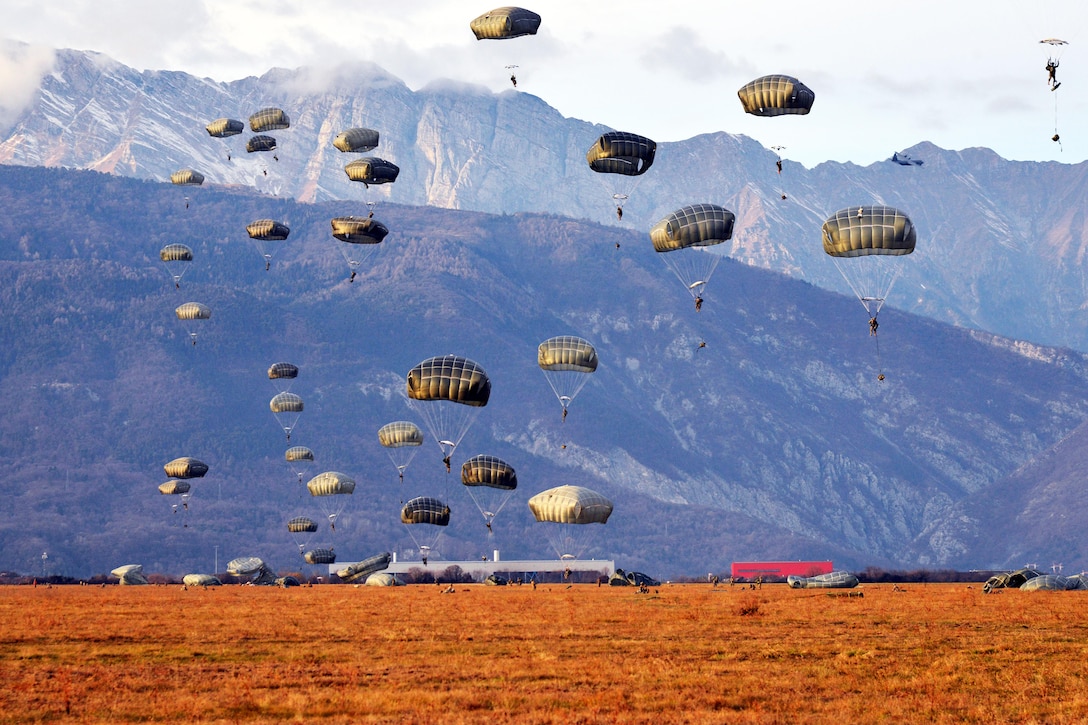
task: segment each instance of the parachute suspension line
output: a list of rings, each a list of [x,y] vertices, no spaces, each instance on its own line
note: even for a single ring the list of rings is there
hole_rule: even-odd
[[[696,247],[663,253],[659,255],[688,291],[692,298],[701,306],[702,294],[713,273],[721,259],[721,255],[711,251]]]
[[[876,348],[877,369],[878,375],[877,377],[878,381],[883,381],[885,377],[882,370],[882,365],[879,341],[879,336],[874,328],[872,333],[875,340]],[[875,322],[875,315],[873,319]]]

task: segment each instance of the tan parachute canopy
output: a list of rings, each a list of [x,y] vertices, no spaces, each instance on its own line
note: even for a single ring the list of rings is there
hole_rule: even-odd
[[[883,206],[856,206],[839,210],[825,221],[822,228],[824,252],[833,257],[854,257],[870,255],[905,255],[913,252],[916,244],[916,230],[909,217],[903,212],[893,207]]]
[[[221,581],[215,576],[210,574],[190,573],[183,576],[183,584],[186,586],[196,587],[197,586],[221,586]]]
[[[219,118],[206,125],[206,130],[211,137],[224,138],[240,134],[244,131],[245,125],[242,121],[229,118]]]
[[[290,233],[289,227],[281,222],[269,219],[261,219],[248,224],[246,228],[247,232],[252,239],[264,241],[281,241],[287,239]]]
[[[808,114],[814,102],[814,92],[797,79],[789,75],[773,74],[754,79],[737,91],[745,112],[750,114],[767,117],[786,115],[801,115]]]
[[[357,483],[345,474],[333,471],[328,471],[317,475],[307,483],[307,488],[313,497],[352,494]]]
[[[517,488],[517,476],[514,468],[501,459],[490,455],[478,455],[469,459],[462,465],[461,478],[463,485],[472,487],[481,486],[510,491]]]
[[[160,251],[160,259],[164,262],[189,262],[193,261],[193,253],[190,247],[186,245],[178,243],[174,243],[164,246]]]
[[[317,548],[304,553],[303,558],[308,564],[315,565],[325,565],[335,563],[336,559],[336,554],[332,549],[322,548]]]
[[[490,11],[470,21],[470,27],[478,40],[491,39],[505,39],[537,34],[541,21],[541,15],[520,7],[505,6]]]
[[[289,448],[285,452],[285,460],[289,462],[306,461],[314,461],[314,454],[312,450],[307,447],[301,446],[294,446]]]
[[[397,165],[387,160],[376,157],[363,157],[348,164],[343,168],[349,180],[366,184],[382,184],[395,182],[399,173],[400,169]]]
[[[331,219],[332,233],[333,237],[344,242],[354,244],[380,244],[388,234],[389,230],[384,224],[368,217],[347,216]]]
[[[719,244],[732,238],[735,219],[734,213],[715,204],[701,203],[686,206],[672,212],[655,224],[649,233],[656,252],[670,252],[692,247],[709,246]]]
[[[791,575],[787,577],[787,583],[792,588],[852,588],[858,586],[859,581],[856,576],[846,571],[834,571],[829,573],[808,577],[797,575]]]
[[[304,409],[304,404],[302,398],[296,394],[288,392],[281,392],[273,397],[270,401],[270,408],[273,413],[301,413]]]
[[[379,441],[382,446],[388,448],[398,448],[408,446],[420,446],[424,439],[423,433],[417,425],[409,421],[394,421],[381,427],[378,432]]]
[[[336,574],[343,582],[352,583],[367,578],[372,574],[385,569],[389,566],[392,558],[390,552],[384,552],[358,562],[349,565],[337,571]]]
[[[448,355],[429,358],[421,362],[407,374],[407,393],[410,399],[426,401],[448,401],[475,407],[485,406],[489,400],[491,385],[488,376],[478,364],[466,358],[454,355]]]
[[[158,485],[159,494],[168,495],[181,495],[187,493],[191,490],[191,485],[186,481],[177,479],[173,479]]]
[[[267,131],[290,128],[290,117],[281,109],[273,107],[267,107],[259,110],[249,117],[249,123],[251,130],[255,133],[261,133]]]
[[[205,463],[195,458],[189,457],[181,457],[171,461],[164,465],[164,470],[167,476],[171,478],[184,479],[199,478],[204,476],[208,472],[209,468]]]
[[[316,522],[308,517],[301,516],[290,519],[287,523],[287,528],[290,533],[312,533],[317,531],[318,527]]]
[[[118,567],[112,570],[111,574],[119,579],[119,584],[124,585],[147,585],[149,582],[142,570],[142,565],[136,564],[130,564]]]
[[[613,504],[608,498],[590,489],[580,486],[564,485],[540,493],[530,498],[528,503],[529,507],[537,521],[564,524],[577,524],[606,523],[613,510]]]
[[[636,134],[624,132],[609,132],[602,135],[586,154],[586,161],[594,172],[636,176],[645,173],[653,163],[656,151],[656,143],[650,139]]]
[[[538,348],[538,364],[544,371],[566,371],[586,373],[594,372],[598,365],[598,357],[595,349],[589,342],[582,338],[574,336],[565,335],[550,338],[541,343]]]
[[[275,362],[268,369],[267,373],[269,380],[286,379],[296,379],[299,373],[299,368],[294,364],[287,362]]]
[[[206,305],[196,302],[187,302],[177,307],[175,311],[176,315],[179,320],[201,320],[210,319],[211,311]]]
[[[352,128],[339,133],[333,141],[333,146],[342,152],[363,153],[373,150],[379,145],[379,131],[367,128]]]
[[[170,178],[172,183],[176,185],[187,186],[199,186],[204,182],[205,178],[203,174],[191,169],[182,169],[173,173]]]
[[[418,497],[412,499],[405,504],[401,512],[401,521],[405,524],[429,524],[437,526],[448,526],[451,510],[447,505],[436,498],[428,497]]]

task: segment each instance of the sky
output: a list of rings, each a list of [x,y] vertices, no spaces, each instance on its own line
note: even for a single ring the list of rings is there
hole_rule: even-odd
[[[543,16],[538,35],[500,41],[476,41],[468,22],[494,6],[461,0],[234,0],[230,3],[195,0],[0,0],[0,38],[30,45],[0,47],[0,129],[30,100],[57,47],[97,51],[136,69],[178,70],[224,82],[261,74],[273,67],[325,69],[360,61],[375,62],[416,90],[447,77],[501,92],[511,89],[506,65],[517,65],[518,91],[536,95],[565,115],[668,142],[719,131],[748,135],[766,146],[785,146],[781,155],[810,167],[827,160],[870,164],[924,140],[950,150],[984,146],[1009,159],[1078,163],[1088,158],[1088,1],[1052,0],[1046,4],[1021,0],[780,0],[761,2],[717,0],[526,0],[525,6]],[[760,118],[744,114],[735,91],[751,79],[776,72],[795,76],[815,91],[816,102],[807,116]],[[1063,38],[1057,92],[1047,86],[1045,38]]]

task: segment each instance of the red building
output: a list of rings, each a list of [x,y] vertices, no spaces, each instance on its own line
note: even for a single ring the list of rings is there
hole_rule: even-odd
[[[829,561],[761,561],[759,562],[733,562],[731,566],[731,574],[734,579],[741,579],[750,580],[760,576],[767,577],[780,577],[784,578],[791,575],[812,576],[833,572],[833,563]]]

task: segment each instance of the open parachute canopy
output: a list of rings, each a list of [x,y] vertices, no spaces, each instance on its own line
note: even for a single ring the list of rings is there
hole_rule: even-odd
[[[191,248],[186,245],[178,243],[172,243],[163,247],[160,251],[160,259],[164,262],[189,262],[193,261],[193,253]]]
[[[249,117],[249,124],[252,131],[257,134],[267,131],[282,129],[286,129],[290,127],[290,118],[283,110],[275,107],[268,107],[259,110]]]
[[[276,362],[269,367],[267,373],[269,380],[292,380],[298,377],[299,369],[295,364],[287,362]]]
[[[721,258],[717,253],[707,251],[700,248],[720,244],[732,238],[735,220],[734,213],[720,206],[709,203],[701,203],[686,206],[672,212],[655,224],[649,232],[655,251],[662,254],[662,259],[674,273],[695,301],[697,311],[701,307],[703,289],[709,281]]]
[[[508,491],[516,490],[517,484],[517,476],[514,468],[501,459],[490,455],[478,455],[469,459],[462,465],[461,474],[462,483],[467,487],[488,487]]]
[[[290,519],[287,523],[287,528],[290,533],[312,533],[318,531],[318,524],[308,517],[300,516]]]
[[[537,522],[581,525],[596,523],[602,524],[606,523],[613,510],[613,504],[607,497],[586,487],[571,485],[564,485],[544,491],[530,498],[528,504]]]
[[[746,113],[758,116],[769,117],[788,115],[801,115],[808,114],[814,102],[814,92],[797,79],[785,74],[773,74],[754,79],[738,90],[738,95]]]
[[[292,446],[285,451],[285,460],[288,462],[300,462],[305,461],[310,462],[314,461],[314,453],[310,448],[303,446]]]
[[[405,471],[418,451],[424,440],[424,435],[417,425],[409,421],[394,421],[383,426],[377,431],[380,444],[384,447],[397,470],[401,480],[403,480]]]
[[[427,524],[444,527],[448,525],[451,512],[449,506],[436,498],[423,496],[411,499],[404,505],[401,511],[401,521],[405,524]]]
[[[490,380],[484,370],[475,362],[466,358],[451,354],[426,359],[410,370],[407,376],[407,394],[410,399],[422,401],[446,401],[472,407],[483,407],[488,403],[491,389]]]
[[[198,186],[202,184],[205,179],[204,175],[192,169],[185,168],[175,172],[170,176],[171,181],[174,185],[187,186]]]
[[[303,556],[306,563],[313,565],[325,565],[335,563],[336,559],[336,554],[332,549],[326,548],[318,548],[312,550],[306,551]]]
[[[893,207],[862,205],[839,210],[825,221],[822,228],[823,250],[830,256],[845,279],[871,316],[875,316],[882,306],[902,268],[899,258],[914,251],[917,239],[916,227],[905,213]]]
[[[331,219],[332,233],[333,237],[345,243],[360,245],[373,245],[381,243],[390,231],[385,225],[372,218],[366,217],[347,216]]]
[[[590,169],[598,173],[603,173],[636,176],[644,173],[653,165],[657,143],[648,138],[632,133],[614,131],[602,134],[586,154],[586,159]]]
[[[246,226],[247,232],[251,239],[266,241],[281,241],[287,239],[290,233],[290,228],[284,223],[269,219],[260,219],[252,222]]]
[[[304,405],[302,398],[296,394],[288,392],[282,392],[273,397],[270,402],[270,408],[273,413],[299,413],[303,411]]]
[[[270,152],[277,149],[277,142],[275,138],[268,135],[261,134],[252,136],[247,142],[245,150],[249,153],[255,153]]]
[[[520,7],[506,6],[492,10],[477,17],[470,22],[470,27],[477,40],[492,39],[505,39],[537,34],[541,21],[541,16],[534,12]]]
[[[363,153],[371,151],[379,145],[379,131],[367,128],[352,128],[339,133],[333,140],[333,146],[342,152]]]
[[[245,128],[245,124],[240,120],[229,118],[219,118],[206,125],[206,130],[211,137],[220,138],[225,138],[241,134]]]
[[[168,477],[179,479],[187,479],[203,477],[208,472],[209,468],[207,464],[195,458],[189,457],[181,457],[171,461],[164,465],[164,471]]]
[[[364,157],[354,160],[345,166],[344,170],[349,180],[366,184],[382,184],[395,182],[400,170],[399,166],[389,161],[376,157]]]
[[[178,306],[175,310],[176,315],[179,320],[187,321],[194,320],[203,320],[210,319],[211,313],[211,309],[202,303],[194,302],[188,302]]]
[[[159,485],[158,489],[161,495],[180,495],[191,492],[191,484],[187,481],[176,479],[172,479]]]
[[[562,406],[565,420],[567,408],[589,379],[588,374],[597,370],[598,360],[596,349],[586,340],[577,336],[564,335],[549,338],[538,345],[538,364],[544,374],[546,379]]]
[[[356,485],[354,480],[345,474],[333,471],[326,471],[312,478],[307,484],[307,488],[313,497],[319,497],[339,495],[349,495],[353,493]]]

